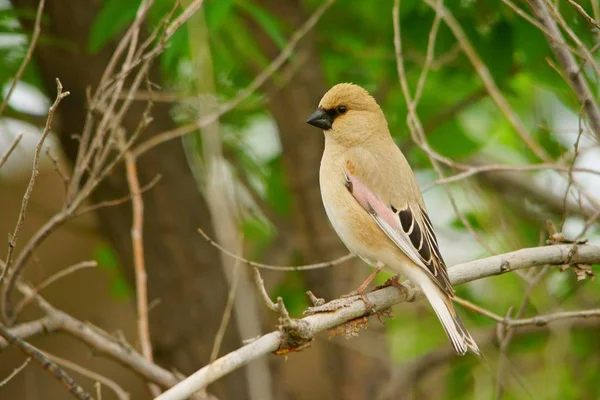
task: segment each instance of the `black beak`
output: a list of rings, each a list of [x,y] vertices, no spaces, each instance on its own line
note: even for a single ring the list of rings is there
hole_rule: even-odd
[[[305,122],[316,127],[320,128],[324,130],[328,130],[332,128],[333,119],[326,111],[319,107],[316,111],[311,114]]]

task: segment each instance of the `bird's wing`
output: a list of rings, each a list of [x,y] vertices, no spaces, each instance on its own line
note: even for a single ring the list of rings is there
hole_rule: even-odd
[[[454,294],[447,272],[446,266],[439,250],[437,240],[430,220],[424,208],[417,202],[402,204],[387,204],[383,201],[356,176],[346,170],[346,187],[357,201],[371,216],[390,239],[418,266],[428,273],[442,290],[450,296]]]

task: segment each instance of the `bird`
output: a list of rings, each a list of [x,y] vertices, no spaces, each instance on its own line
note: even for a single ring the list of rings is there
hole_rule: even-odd
[[[452,301],[454,293],[430,218],[414,173],[400,149],[396,145],[390,133],[385,115],[375,99],[363,87],[350,83],[339,83],[326,92],[315,111],[307,118],[306,123],[323,130],[325,142],[319,173],[319,178],[322,200],[327,215],[334,229],[342,241],[351,252],[376,269],[357,290],[365,300],[364,290],[379,271],[386,267],[396,272],[396,284],[399,275],[403,275],[422,291],[437,315],[456,353],[463,356],[469,349],[477,355],[481,355],[479,348],[457,314]]]

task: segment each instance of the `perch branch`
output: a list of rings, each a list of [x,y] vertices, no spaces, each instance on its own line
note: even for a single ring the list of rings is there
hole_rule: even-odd
[[[462,264],[449,268],[449,275],[453,285],[460,284],[520,269],[542,265],[591,264],[600,262],[600,246],[590,245],[556,245],[523,249]],[[258,358],[272,352],[280,350],[281,343],[285,343],[286,339],[281,331],[275,331],[258,338],[247,345],[220,358],[199,370],[154,400],[175,400],[184,399],[224,376]],[[318,332],[338,326],[353,319],[361,317],[370,312],[363,301],[357,297],[348,299],[341,308],[334,311],[310,315],[301,320],[307,331],[314,335]],[[391,286],[370,293],[366,295],[377,311],[385,309],[407,300],[407,293]]]

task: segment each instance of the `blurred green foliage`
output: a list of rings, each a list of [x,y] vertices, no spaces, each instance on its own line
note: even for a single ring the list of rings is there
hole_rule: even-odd
[[[554,59],[543,33],[497,0],[445,0],[444,5],[450,9],[508,101],[528,127],[535,140],[556,160],[569,149],[559,137],[544,126],[550,123],[540,110],[553,98],[575,114],[579,112],[571,90],[549,61]],[[492,162],[533,163],[539,161],[523,143],[504,116],[482,92],[483,84],[447,26],[442,22],[437,38],[433,63],[417,110],[432,148],[455,161],[464,161],[476,155]],[[346,81],[363,85],[375,96],[387,115],[391,131],[415,169],[431,172],[431,163],[424,152],[412,144],[406,124],[407,107],[399,86],[393,40],[392,13],[393,0],[365,1],[339,1],[327,11],[315,29],[321,69],[328,85]],[[599,373],[597,367],[600,344],[596,331],[572,329],[566,338],[546,332],[516,336],[510,348],[511,372],[530,388],[525,398],[546,399],[600,398]],[[257,42],[248,21],[255,23],[280,50],[295,29],[264,7],[251,0],[206,0],[203,9],[209,34],[217,99],[224,103],[249,84],[270,61]],[[270,117],[260,91],[220,120],[230,133],[224,138],[225,154],[232,154],[238,174],[246,180],[279,218],[290,218],[293,208],[279,151],[262,158],[249,151],[243,138],[249,128],[260,118]],[[499,252],[539,244],[543,225],[538,217],[515,212],[510,204],[467,186],[468,205],[462,208],[472,227]],[[417,310],[411,305],[395,308],[396,317],[386,324],[393,362],[405,363],[446,344],[446,339],[434,314],[427,307]],[[404,62],[410,86],[414,92],[425,60],[431,26],[436,14],[420,0],[403,0],[400,12]],[[599,281],[577,283],[571,272],[554,272],[533,294],[526,316],[558,308],[573,309],[598,303]],[[501,315],[520,303],[527,283],[516,274],[508,274],[456,288],[458,295]],[[495,371],[478,366],[473,359],[455,358],[442,378],[445,391],[441,398],[454,399],[490,398],[493,393]],[[182,29],[174,35],[160,60],[165,84],[183,96],[194,96],[196,75],[188,30]],[[126,29],[135,16],[140,0],[106,0],[91,30],[87,51],[95,53]],[[260,218],[248,217],[240,224],[252,258],[260,258],[269,248],[278,234]],[[300,273],[288,273],[279,283],[272,295],[284,297],[290,311],[297,316],[306,307],[305,284]],[[117,262],[111,249],[102,245],[95,255],[101,268],[111,274],[111,291],[117,296],[127,296],[130,291],[117,268]],[[25,50],[25,41],[0,48],[0,85],[5,86],[18,68]],[[561,12],[571,28],[590,48],[595,44],[590,25],[567,3],[559,0]],[[0,10],[0,35],[23,35],[16,21],[17,12],[9,8]],[[461,310],[470,331],[492,331],[496,325],[488,317]],[[155,29],[174,3],[170,0],[157,0],[150,13],[149,30]],[[179,123],[192,121],[196,104],[183,102],[173,109]],[[461,221],[453,217],[443,228],[452,235],[470,235]],[[35,63],[29,64],[24,81],[39,87]],[[474,378],[482,376],[490,382],[483,396],[477,390]],[[307,16],[321,4],[321,0],[304,0]],[[505,398],[520,398],[522,389],[507,392]],[[598,93],[598,80],[588,79],[594,93]],[[592,15],[589,0],[579,2]],[[476,250],[469,258],[486,254],[486,250]],[[546,357],[556,349],[561,359]],[[517,4],[529,13],[524,1]],[[279,71],[272,79],[282,80]],[[52,42],[52,37],[44,36],[43,41]],[[487,358],[495,360],[494,351]],[[32,12],[22,16],[32,18]]]

